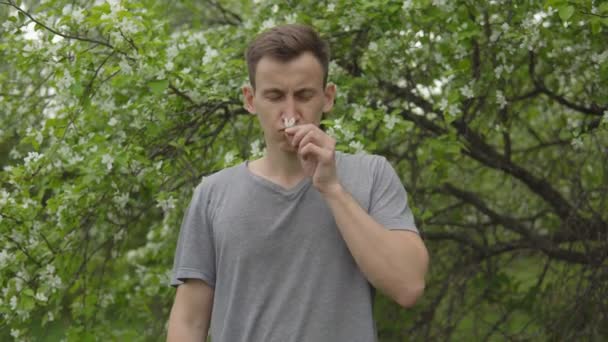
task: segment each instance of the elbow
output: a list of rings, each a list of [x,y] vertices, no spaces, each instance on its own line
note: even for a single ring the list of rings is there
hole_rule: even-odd
[[[415,284],[412,284],[405,289],[401,291],[401,293],[397,296],[396,301],[401,307],[405,308],[409,308],[413,307],[422,295],[424,291],[425,285],[424,281],[420,281]]]

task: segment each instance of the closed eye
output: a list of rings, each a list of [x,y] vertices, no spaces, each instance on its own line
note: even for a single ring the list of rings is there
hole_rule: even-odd
[[[283,98],[283,94],[281,92],[275,91],[269,91],[264,94],[265,98],[266,98],[271,101],[277,101]]]
[[[315,94],[314,95],[314,91],[309,90],[305,90],[305,91],[298,92],[297,91],[296,96],[299,100],[306,101],[307,101],[313,98]]]

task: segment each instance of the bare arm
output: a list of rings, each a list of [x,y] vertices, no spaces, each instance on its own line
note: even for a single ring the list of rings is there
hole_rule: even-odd
[[[427,249],[418,234],[408,231],[390,230],[382,226],[366,213],[354,199],[340,186],[338,191],[325,193],[325,197],[333,213],[339,229],[349,249],[360,269],[373,286],[383,291],[403,307],[411,307],[422,294],[425,286],[425,276],[427,271],[429,260]]]
[[[203,281],[196,279],[189,279],[183,284],[178,286],[174,303],[170,314],[167,341],[169,342],[198,341],[196,342],[205,341],[207,336],[210,322],[214,295],[214,290]]]

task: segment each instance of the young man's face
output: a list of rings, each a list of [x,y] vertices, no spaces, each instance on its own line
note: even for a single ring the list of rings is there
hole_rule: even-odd
[[[246,109],[250,112],[258,115],[265,137],[267,145],[271,149],[275,147],[288,151],[295,152],[294,148],[290,145],[286,135],[282,130],[285,126],[285,121],[295,121],[296,125],[312,123],[318,126],[323,113],[332,109],[335,95],[335,85],[331,84],[323,88],[323,68],[313,54],[306,52],[288,62],[284,62],[268,57],[263,57],[259,62],[256,69],[255,83],[256,87],[255,91],[249,86],[243,88]]]

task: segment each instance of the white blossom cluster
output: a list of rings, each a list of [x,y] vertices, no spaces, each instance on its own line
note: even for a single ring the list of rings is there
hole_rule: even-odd
[[[263,150],[261,147],[262,143],[260,139],[255,139],[250,145],[250,153],[252,158],[257,158],[262,157],[265,153],[265,147]]]

